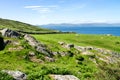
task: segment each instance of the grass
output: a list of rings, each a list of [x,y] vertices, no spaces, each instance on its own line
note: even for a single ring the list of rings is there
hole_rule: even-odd
[[[44,35],[33,35],[34,37],[47,45],[49,45],[47,46],[51,48],[49,49],[56,49],[57,46],[57,50],[61,49],[58,43],[59,41],[67,43],[72,43],[79,46],[92,46],[102,48],[104,48],[118,52],[120,52],[120,46],[119,41],[120,43],[120,37],[116,36],[112,36],[98,35],[90,35],[78,34],[80,35],[76,34],[48,34]]]
[[[63,57],[59,56],[55,56],[56,61],[54,62],[49,62],[45,60],[44,61],[43,63],[31,62],[28,56],[29,51],[32,51],[36,53],[39,60],[41,55],[43,59],[44,57],[41,53],[37,53],[36,52],[32,47],[28,45],[24,39],[6,38],[3,39],[8,40],[17,41],[21,43],[19,45],[15,45],[11,44],[7,45],[3,51],[0,51],[0,70],[18,70],[23,72],[27,74],[28,78],[28,80],[53,80],[48,76],[51,74],[61,74],[66,75],[64,74],[69,74],[73,75],[77,77],[81,80],[110,80],[110,78],[113,80],[115,80],[119,77],[119,64],[109,65],[105,63],[104,63],[94,56],[91,57],[94,58],[97,60],[98,65],[97,65],[91,60],[90,59],[91,56],[87,55],[83,55],[78,51],[73,48],[69,50],[62,47],[57,43],[60,41],[68,43],[72,43],[79,46],[91,46],[100,47],[116,51],[120,52],[119,50],[120,48],[118,47],[119,45],[119,41],[120,37],[111,36],[97,35],[87,35],[79,34],[81,35],[75,34],[48,34],[44,35],[33,35],[37,40],[45,44],[50,50],[55,51],[66,51],[64,52],[70,51],[71,53],[72,54]],[[9,48],[13,47],[18,47],[21,46],[24,48],[20,51],[9,51]],[[10,80],[11,77],[9,75],[8,78]],[[111,75],[114,74],[115,72],[115,75]],[[0,74],[4,74],[2,73],[0,73]],[[3,80],[5,79],[0,79]],[[117,45],[116,43],[117,41]],[[118,71],[116,71],[117,69]],[[108,76],[112,76],[110,77]],[[103,69],[105,70],[102,70]]]
[[[1,19],[0,17],[0,29],[4,28],[8,28],[13,30],[17,30],[27,32],[53,32],[53,30],[50,30],[38,27],[39,26],[36,26],[25,23],[17,21],[5,19]]]

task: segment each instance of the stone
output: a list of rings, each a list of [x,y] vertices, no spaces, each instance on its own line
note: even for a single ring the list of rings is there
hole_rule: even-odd
[[[62,56],[67,56],[68,54],[69,53],[62,51],[64,52],[60,52],[58,53]]]
[[[11,37],[18,38],[22,35],[20,33],[6,28],[2,30],[1,29],[2,36],[7,37]]]
[[[35,53],[31,51],[30,53],[29,51],[29,56],[31,57],[35,56]]]
[[[88,46],[87,45],[86,50],[94,50],[94,47],[90,46]]]
[[[73,75],[50,75],[50,77],[54,80],[81,80],[79,79]]]
[[[4,72],[13,77],[14,79],[19,80],[26,80],[27,79],[27,75],[25,73],[18,71],[5,70],[2,70],[2,72]]]
[[[49,57],[45,57],[45,60],[49,62],[55,62],[55,59]]]
[[[74,44],[67,44],[66,47],[69,48],[74,48]]]
[[[53,55],[52,52],[47,49],[46,46],[36,40],[34,37],[27,34],[24,36],[24,38],[28,43],[30,46],[31,46],[37,51],[44,54],[45,55],[51,57]]]
[[[57,42],[61,45],[65,45],[65,42]]]

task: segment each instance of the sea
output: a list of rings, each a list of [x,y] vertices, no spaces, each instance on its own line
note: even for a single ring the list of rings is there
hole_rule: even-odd
[[[90,27],[73,26],[72,27],[66,26],[42,26],[45,28],[50,29],[57,30],[65,32],[75,32],[81,34],[111,34],[115,36],[120,36],[120,26],[115,27],[109,26],[111,27],[107,26],[103,27],[104,26],[100,27],[101,26],[97,27],[93,26],[95,27],[90,26],[92,27],[88,26]]]

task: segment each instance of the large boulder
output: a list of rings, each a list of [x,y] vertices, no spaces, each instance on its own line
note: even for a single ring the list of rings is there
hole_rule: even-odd
[[[2,37],[0,37],[0,50],[3,50],[5,46],[4,43],[4,41]]]
[[[0,31],[2,35],[2,36],[7,37],[11,37],[18,38],[22,35],[20,33],[6,28]]]
[[[13,77],[14,79],[19,80],[26,80],[27,78],[26,74],[22,72],[18,71],[14,71],[6,70],[2,70],[2,72],[4,72]]]
[[[37,51],[44,54],[45,55],[49,56],[50,58],[52,56],[52,52],[48,50],[45,46],[46,45],[44,45],[36,40],[35,38],[27,34],[24,36],[24,38],[28,43],[30,46],[31,46]]]

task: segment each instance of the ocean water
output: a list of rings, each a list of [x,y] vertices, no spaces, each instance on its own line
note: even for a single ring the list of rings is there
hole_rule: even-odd
[[[57,30],[64,31],[62,32],[68,31],[75,32],[81,34],[111,34],[116,36],[120,36],[120,27],[83,27],[79,26],[81,27],[77,26],[72,27],[66,26],[59,26],[61,27],[57,26],[54,26],[50,27],[46,26],[42,26],[45,28]]]

